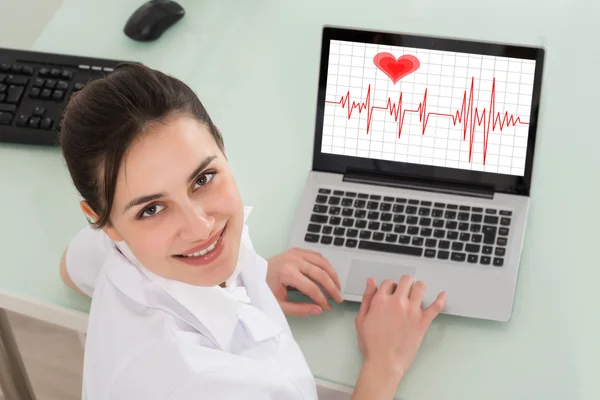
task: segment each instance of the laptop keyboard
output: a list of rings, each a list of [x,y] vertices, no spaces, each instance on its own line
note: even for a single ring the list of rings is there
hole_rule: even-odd
[[[313,209],[305,237],[306,242],[333,246],[371,250],[464,263],[487,265],[503,267],[510,228],[512,212],[508,210],[474,207],[458,204],[447,204],[410,198],[382,196],[378,195],[320,188]]]

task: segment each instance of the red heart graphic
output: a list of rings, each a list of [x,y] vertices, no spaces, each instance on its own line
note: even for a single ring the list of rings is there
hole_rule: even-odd
[[[376,55],[373,60],[375,65],[389,77],[395,84],[402,78],[417,70],[421,64],[415,56],[407,55],[400,56],[397,60],[392,54],[385,52],[381,52]]]

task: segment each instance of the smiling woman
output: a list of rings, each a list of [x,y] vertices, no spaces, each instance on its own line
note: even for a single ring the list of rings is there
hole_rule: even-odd
[[[223,139],[196,95],[183,82],[141,65],[122,65],[107,77],[93,82],[74,95],[66,109],[61,126],[60,143],[72,180],[83,198],[79,206],[92,222],[71,241],[61,263],[61,275],[67,284],[92,297],[86,343],[83,380],[83,399],[217,399],[317,399],[315,382],[282,312],[308,316],[331,308],[318,283],[338,302],[343,301],[334,269],[320,254],[295,248],[266,261],[254,251],[245,222],[249,211],[243,204],[224,152]],[[356,321],[360,349],[366,357],[353,399],[392,398],[396,386],[415,355],[427,327],[443,306],[443,296],[425,311],[420,308],[424,287],[405,276],[401,282],[383,282],[378,290],[370,280]],[[287,300],[287,286],[292,286],[311,297],[317,304],[296,304]]]

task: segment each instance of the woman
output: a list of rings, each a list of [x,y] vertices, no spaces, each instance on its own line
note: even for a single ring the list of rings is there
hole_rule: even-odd
[[[327,300],[310,278],[322,284],[334,299],[341,302],[337,277],[331,266],[316,253],[296,249],[273,258],[269,264],[254,252],[245,222],[249,209],[245,208],[226,160],[223,139],[195,94],[183,82],[140,65],[124,65],[104,79],[93,81],[71,99],[62,120],[60,139],[63,154],[75,186],[83,198],[80,206],[92,224],[73,239],[64,256],[64,279],[92,297],[84,361],[83,399],[317,399],[314,379],[284,317],[282,308],[292,314],[308,314],[306,307],[299,311],[286,301],[285,288],[289,284],[312,296],[322,308],[328,309]],[[405,371],[412,362],[428,327],[445,305],[445,293],[425,310],[420,309],[425,285],[406,276],[398,282],[385,281],[377,288],[373,279],[366,283],[364,299],[355,320],[360,349],[364,357],[353,399],[391,399]],[[303,262],[288,262],[288,258]]]

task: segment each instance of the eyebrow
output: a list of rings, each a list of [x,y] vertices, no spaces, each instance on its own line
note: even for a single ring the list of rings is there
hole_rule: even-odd
[[[141,196],[134,199],[127,204],[124,209],[123,213],[125,213],[131,208],[166,196],[166,192],[154,194]],[[193,181],[197,176],[201,172],[218,156],[214,155],[205,158],[199,165],[190,175],[188,178],[188,181]]]

